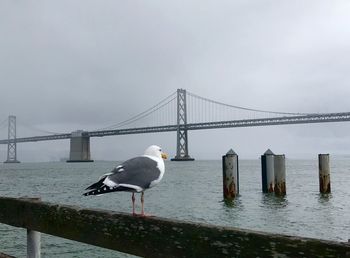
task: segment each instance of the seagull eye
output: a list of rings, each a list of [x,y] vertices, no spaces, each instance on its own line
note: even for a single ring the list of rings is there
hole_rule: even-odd
[[[163,150],[159,149],[160,152]]]

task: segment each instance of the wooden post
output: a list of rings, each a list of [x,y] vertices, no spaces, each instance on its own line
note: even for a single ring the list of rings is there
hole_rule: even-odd
[[[239,178],[238,159],[238,155],[231,149],[225,154],[227,155],[222,156],[223,178],[223,195],[225,200],[231,200],[235,198],[238,194],[239,192]]]
[[[281,154],[283,155],[274,155],[274,168],[275,180],[275,184],[274,191],[276,195],[280,195],[282,196],[286,194],[286,178],[285,159],[285,155]]]
[[[318,155],[319,167],[319,185],[320,193],[329,193],[331,192],[330,175],[329,154],[320,154]]]
[[[274,153],[269,149],[261,156],[262,172],[262,191],[263,193],[267,193],[274,192]]]

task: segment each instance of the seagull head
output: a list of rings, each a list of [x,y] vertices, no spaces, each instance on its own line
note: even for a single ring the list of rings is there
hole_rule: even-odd
[[[148,147],[145,151],[144,155],[153,156],[159,158],[167,159],[167,157],[168,157],[166,153],[162,152],[162,150],[159,146],[155,145],[152,145]]]

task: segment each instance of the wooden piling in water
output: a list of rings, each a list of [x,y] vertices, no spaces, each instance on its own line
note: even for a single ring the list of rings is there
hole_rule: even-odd
[[[269,149],[261,156],[262,174],[262,192],[265,193],[269,193],[274,192],[274,153]]]
[[[225,200],[231,200],[235,198],[239,193],[239,176],[238,159],[238,155],[231,149],[225,154],[227,155],[222,156],[223,178],[223,195]]]
[[[286,176],[285,159],[285,155],[283,154],[281,155],[274,155],[274,170],[275,180],[274,191],[276,195],[278,195],[282,196],[286,194]]]
[[[330,193],[331,191],[330,174],[329,155],[330,154],[320,154],[318,155],[319,169],[319,185],[320,193]]]

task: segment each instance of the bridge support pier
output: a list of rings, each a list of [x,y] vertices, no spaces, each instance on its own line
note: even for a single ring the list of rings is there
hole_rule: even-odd
[[[77,130],[79,131],[72,132],[72,134],[70,140],[70,153],[69,160],[66,161],[68,162],[93,162],[93,160],[91,160],[90,147],[90,137],[87,132],[81,131],[83,130]]]
[[[186,100],[186,90],[182,89],[178,89],[177,92],[177,149],[176,156],[170,160],[173,161],[193,161],[194,159],[189,156],[188,151],[188,137],[186,125],[187,125],[187,121]]]

